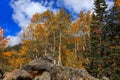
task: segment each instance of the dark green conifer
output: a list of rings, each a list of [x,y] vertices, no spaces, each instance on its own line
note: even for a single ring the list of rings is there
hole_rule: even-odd
[[[91,51],[90,58],[91,62],[90,69],[93,69],[91,70],[92,72],[90,73],[93,73],[93,76],[98,77],[100,77],[102,75],[103,71],[102,69],[103,65],[103,60],[105,53],[105,44],[104,46],[105,40],[105,35],[104,31],[106,26],[107,12],[107,5],[105,0],[94,0],[94,4],[95,6],[93,16],[93,20],[91,26]]]

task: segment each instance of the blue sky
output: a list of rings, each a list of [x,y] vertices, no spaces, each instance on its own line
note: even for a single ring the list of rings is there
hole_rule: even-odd
[[[9,4],[10,0],[1,0],[0,3],[0,7],[1,5],[0,10],[0,25],[4,30],[5,32],[5,36],[12,35],[17,35],[17,32],[20,31],[20,27],[18,27],[17,23],[13,22],[15,21],[13,20],[11,14],[12,16],[13,11]]]
[[[13,46],[20,43],[21,41],[22,30],[26,28],[27,28],[27,27],[30,22],[30,20],[33,14],[38,13],[42,13],[46,11],[48,9],[54,12],[56,12],[60,9],[59,8],[63,7],[70,13],[71,13],[73,18],[76,18],[80,11],[86,11],[88,10],[93,11],[94,4],[93,6],[93,0],[0,0],[0,27],[1,25],[5,32],[5,37],[7,37],[11,38],[9,45]],[[112,4],[111,0],[107,0],[107,2],[110,8],[110,6],[112,6],[113,2]]]

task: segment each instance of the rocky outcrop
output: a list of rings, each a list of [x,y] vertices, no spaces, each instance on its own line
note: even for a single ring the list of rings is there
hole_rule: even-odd
[[[28,71],[29,72],[34,71],[43,72],[41,71],[46,71],[50,72],[51,71],[53,66],[54,66],[54,60],[52,56],[47,55],[45,56],[44,56],[40,58],[36,59],[32,61],[28,64],[22,67],[22,69]]]
[[[35,77],[33,80],[51,80],[51,74],[50,73],[45,71],[44,73],[43,71],[43,74]]]
[[[32,78],[31,73],[30,75],[27,71],[19,69],[18,69],[14,70],[15,71],[5,73],[5,76],[3,80],[32,80]]]
[[[41,57],[38,59],[36,59],[32,61],[26,65],[21,68],[22,69],[17,69],[13,71],[6,74],[5,75],[4,80],[99,80],[93,77],[87,72],[85,68],[79,69],[75,69],[67,67],[59,66],[53,63],[56,61],[53,58],[53,57],[47,55],[42,57]]]
[[[4,74],[3,70],[0,69],[0,79],[4,78],[3,77],[3,73]]]
[[[79,69],[75,69],[67,67],[59,66],[55,66],[52,70],[51,76],[52,80],[99,80],[93,77],[87,72],[85,68]]]

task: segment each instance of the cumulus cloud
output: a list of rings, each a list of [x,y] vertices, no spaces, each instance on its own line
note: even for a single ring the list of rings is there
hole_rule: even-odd
[[[108,6],[108,9],[112,8],[114,4],[114,2],[109,0],[106,1],[108,2],[106,2]]]
[[[11,39],[10,40],[8,44],[9,46],[13,46],[17,45],[21,42],[21,38],[18,36],[10,36],[6,37]]]
[[[30,22],[30,20],[33,14],[38,13],[42,13],[48,9],[48,7],[43,6],[41,3],[32,1],[30,0],[12,0],[10,3],[11,6],[13,10],[13,15],[12,16],[15,22],[16,21],[17,22],[19,26],[23,28],[27,26]]]
[[[64,0],[63,2],[65,7],[69,9],[69,10],[73,10],[74,12],[79,13],[81,11],[92,10],[94,6],[93,3],[95,2],[92,0]]]

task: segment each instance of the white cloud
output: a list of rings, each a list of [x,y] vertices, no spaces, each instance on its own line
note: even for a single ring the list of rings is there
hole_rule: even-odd
[[[10,6],[12,7],[13,11],[13,15],[12,16],[15,22],[16,21],[17,22],[19,26],[23,28],[26,27],[27,27],[27,26],[30,22],[30,20],[33,14],[38,13],[42,13],[48,9],[48,7],[43,6],[41,3],[32,1],[30,0],[18,0],[14,1],[16,0],[11,0]]]
[[[20,37],[18,36],[10,36],[6,37],[11,39],[10,40],[8,44],[8,46],[13,46],[18,45],[21,41]]]
[[[69,9],[69,10],[73,10],[74,12],[79,13],[80,11],[87,10],[92,10],[94,6],[93,3],[95,2],[92,0],[64,0],[63,2],[65,7]]]
[[[108,9],[112,8],[114,4],[114,2],[109,0],[106,1],[108,2],[106,2],[108,6]]]

